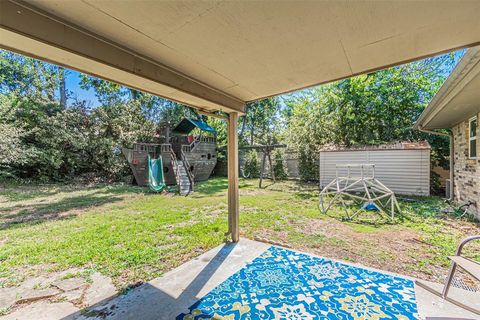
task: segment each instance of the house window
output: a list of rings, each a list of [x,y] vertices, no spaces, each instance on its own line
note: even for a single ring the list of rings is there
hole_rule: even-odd
[[[478,121],[477,117],[476,117],[469,119],[469,158],[472,159],[477,159],[477,129]]]

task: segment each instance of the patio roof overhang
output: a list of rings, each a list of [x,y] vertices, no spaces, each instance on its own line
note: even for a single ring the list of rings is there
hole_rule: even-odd
[[[4,0],[0,2],[0,46],[155,94],[202,109],[243,112],[245,102],[259,99],[379,69],[447,51],[480,43],[480,1],[406,2],[373,2],[221,1],[152,1],[48,0],[14,1]]]
[[[417,121],[414,127],[418,129],[429,130],[447,128],[451,128],[457,124],[480,112],[480,47],[475,47],[469,49],[426,108]]]

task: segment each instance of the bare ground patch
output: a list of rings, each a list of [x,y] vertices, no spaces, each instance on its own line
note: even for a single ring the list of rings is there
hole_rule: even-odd
[[[448,270],[448,265],[434,264],[422,265],[422,261],[432,258],[437,253],[434,245],[425,240],[425,234],[420,231],[412,229],[399,225],[392,225],[378,230],[362,231],[356,231],[353,224],[346,223],[330,218],[324,219],[310,219],[307,223],[295,225],[294,232],[298,234],[298,238],[291,236],[291,232],[283,231],[275,231],[270,228],[261,230],[261,236],[277,240],[289,245],[295,249],[334,259],[349,261],[367,266],[414,277],[433,281],[442,282]],[[449,222],[449,228],[459,228],[466,234],[473,234],[479,230],[471,224],[456,220]],[[471,246],[470,251],[477,249],[479,244]],[[446,233],[452,230],[445,230]]]

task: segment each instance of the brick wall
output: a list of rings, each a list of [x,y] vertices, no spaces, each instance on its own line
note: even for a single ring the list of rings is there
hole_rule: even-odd
[[[478,220],[480,217],[480,158],[478,154],[480,150],[480,129],[477,124],[477,159],[475,160],[468,158],[469,143],[468,139],[469,135],[468,133],[469,127],[468,119],[453,128],[454,144],[454,194],[455,200],[460,204],[470,201],[476,202],[476,206],[471,211],[476,214]],[[477,117],[480,121],[480,112]]]

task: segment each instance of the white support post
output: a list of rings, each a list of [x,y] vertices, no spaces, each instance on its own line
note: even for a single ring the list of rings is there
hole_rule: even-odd
[[[238,138],[237,127],[238,113],[232,111],[229,115],[228,128],[228,212],[229,230],[233,242],[239,242],[239,186],[238,163]]]

